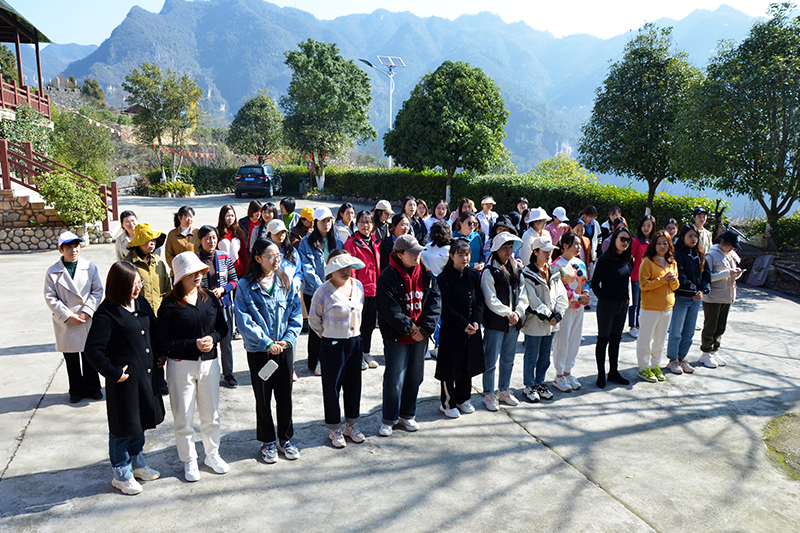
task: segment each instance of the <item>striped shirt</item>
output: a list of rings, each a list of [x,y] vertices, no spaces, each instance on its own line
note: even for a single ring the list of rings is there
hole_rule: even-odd
[[[347,339],[360,335],[364,296],[362,283],[351,277],[352,287],[352,294],[349,298],[337,291],[331,281],[327,281],[316,290],[313,296],[308,318],[311,329],[320,337],[332,339]]]

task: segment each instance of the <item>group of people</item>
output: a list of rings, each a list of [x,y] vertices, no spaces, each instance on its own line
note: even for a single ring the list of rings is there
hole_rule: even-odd
[[[142,492],[141,480],[157,479],[160,473],[147,466],[143,458],[144,432],[164,420],[163,395],[169,394],[177,448],[187,482],[200,479],[192,419],[198,413],[207,467],[221,475],[230,469],[220,455],[219,384],[235,389],[232,340],[243,339],[254,397],[260,456],[266,463],[276,463],[279,453],[296,460],[301,453],[293,441],[292,394],[296,340],[307,331],[309,373],[321,376],[324,419],[334,448],[367,438],[358,426],[363,370],[380,366],[372,353],[373,329],[380,327],[384,360],[381,436],[390,436],[397,426],[415,432],[417,400],[426,356],[436,356],[435,376],[440,382],[442,414],[452,419],[475,411],[471,399],[472,378],[482,374],[484,407],[493,412],[502,404],[520,405],[510,384],[520,331],[524,335],[523,398],[532,403],[554,398],[545,381],[551,363],[555,368],[554,388],[567,393],[582,387],[573,373],[582,337],[584,313],[595,297],[598,334],[596,347],[597,385],[630,383],[618,370],[619,347],[627,317],[637,345],[640,378],[651,383],[665,380],[660,364],[668,331],[667,368],[675,374],[694,372],[686,360],[702,301],[705,319],[699,363],[712,368],[726,364],[718,352],[739,275],[737,233],[727,231],[714,246],[704,224],[708,213],[697,207],[690,222],[681,228],[671,219],[661,231],[649,214],[630,230],[618,207],[610,210],[608,220],[600,225],[596,207],[588,206],[572,221],[561,206],[549,213],[520,197],[512,214],[497,215],[492,197],[482,198],[480,213],[469,199],[461,199],[453,213],[445,201],[436,202],[431,213],[423,200],[407,196],[397,214],[388,200],[358,212],[347,202],[334,214],[326,207],[296,209],[295,199],[285,197],[278,206],[253,200],[240,220],[231,204],[221,207],[216,225],[194,226],[194,209],[185,205],[174,214],[174,228],[165,236],[128,210],[121,214],[122,231],[116,242],[117,261],[109,270],[104,289],[96,266],[80,258],[82,239],[67,231],[59,237],[60,260],[46,272],[45,298],[53,313],[57,350],[64,353],[70,384],[70,402],[102,398],[98,374],[105,376],[112,484],[126,494]]]

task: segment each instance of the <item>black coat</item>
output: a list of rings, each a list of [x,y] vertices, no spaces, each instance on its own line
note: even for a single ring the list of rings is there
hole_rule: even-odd
[[[164,420],[165,411],[160,389],[163,371],[156,366],[158,355],[152,343],[156,329],[156,318],[148,302],[140,295],[135,302],[134,313],[105,299],[95,312],[85,347],[85,355],[93,367],[106,378],[106,402],[109,430],[112,435],[119,437],[133,437],[153,428]],[[128,377],[124,382],[117,383],[126,364]]]
[[[379,244],[380,260],[380,271],[383,272],[389,267],[389,259],[393,250],[394,242],[394,238],[390,235],[380,240]]]
[[[675,259],[678,267],[680,287],[674,292],[677,295],[688,297],[694,296],[699,291],[707,295],[711,289],[711,279],[710,272],[706,269],[700,270],[700,262],[694,258],[700,257],[696,254],[693,257],[687,249],[683,248],[679,248],[675,250]]]
[[[162,354],[170,359],[203,360],[211,360],[217,357],[217,344],[228,334],[228,329],[220,303],[213,293],[208,292],[205,301],[199,294],[195,305],[178,305],[171,292],[163,300],[158,313],[159,318],[157,342]],[[213,349],[208,352],[202,352],[197,348],[196,340],[210,334],[214,343]]]
[[[376,295],[376,302],[378,314],[378,325],[384,340],[396,343],[401,337],[412,329],[413,324],[411,320],[406,314],[406,290],[401,276],[394,267],[389,266],[386,270],[382,270],[377,282]],[[427,338],[433,336],[439,319],[441,310],[440,295],[436,279],[428,268],[422,265],[423,304],[422,313],[417,323],[418,327]]]
[[[437,277],[442,303],[441,321],[435,378],[441,381],[452,382],[480,374],[485,371],[484,353],[480,328],[474,335],[468,335],[465,331],[467,325],[473,323],[481,324],[483,319],[484,301],[480,285],[480,276],[475,270],[469,267],[460,272],[449,263]]]

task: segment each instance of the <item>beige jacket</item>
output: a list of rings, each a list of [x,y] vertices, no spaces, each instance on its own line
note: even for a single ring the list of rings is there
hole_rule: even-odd
[[[705,268],[710,274],[711,278],[711,291],[703,296],[703,302],[707,303],[722,304],[731,304],[735,301],[736,295],[736,280],[730,276],[730,271],[737,269],[740,259],[734,250],[726,254],[719,248],[719,245],[713,245],[705,256],[706,263]],[[736,279],[742,275],[740,273]]]
[[[88,260],[79,258],[74,277],[70,276],[61,259],[49,268],[46,274],[44,290],[45,302],[51,310],[55,337],[55,350],[64,353],[82,352],[91,324],[91,318],[81,325],[74,325],[67,320],[74,313],[86,312],[90,318],[103,298],[103,288],[97,267]]]

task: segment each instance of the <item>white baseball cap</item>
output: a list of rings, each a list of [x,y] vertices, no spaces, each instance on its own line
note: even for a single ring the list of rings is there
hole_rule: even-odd
[[[563,222],[569,222],[569,217],[567,216],[565,208],[558,206],[553,212],[553,216],[557,218],[559,220]]]
[[[267,234],[277,234],[283,231],[287,231],[285,224],[283,220],[277,219],[272,219],[267,225]]]
[[[84,241],[74,233],[70,231],[65,231],[59,235],[58,242],[59,247],[66,243],[74,242],[75,241],[79,241],[80,243],[84,243]]]
[[[326,218],[332,218],[333,216],[331,210],[327,207],[317,207],[314,212],[314,220],[322,220]]]
[[[532,240],[530,246],[532,250],[541,249],[547,251],[552,251],[556,249],[556,246],[549,240],[541,237],[537,237]]]

